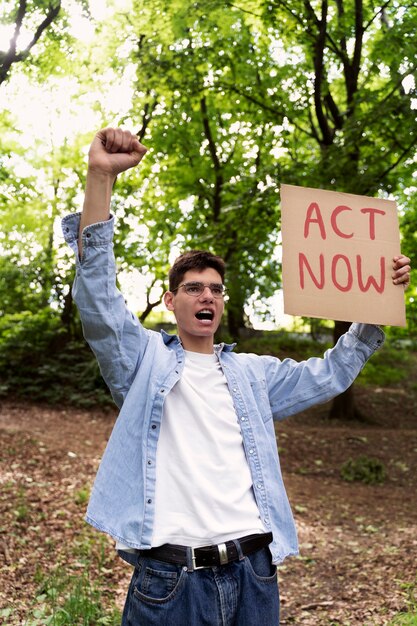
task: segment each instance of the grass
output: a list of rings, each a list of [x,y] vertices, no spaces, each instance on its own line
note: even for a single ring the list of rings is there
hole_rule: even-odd
[[[387,626],[417,626],[417,613],[401,613],[393,619]]]
[[[46,574],[39,568],[34,576],[38,586],[37,591],[28,612],[24,626],[119,626],[121,621],[120,611],[106,600],[112,592],[110,583],[105,578],[106,571],[104,566],[106,549],[104,537],[91,537],[86,533],[72,543],[72,552],[71,557],[76,560],[75,572],[73,562],[59,564]],[[13,616],[13,608],[0,610],[0,623],[13,623],[6,621]]]
[[[410,583],[401,583],[401,585],[405,598],[407,609],[397,614],[387,626],[417,626],[417,599],[416,595],[417,591],[417,579]]]
[[[90,490],[88,484],[77,491],[75,495],[75,501],[77,505],[84,506],[88,503],[90,495]]]
[[[33,608],[25,626],[100,626],[115,626],[120,624],[121,618],[119,611],[114,608],[109,610],[103,607],[101,591],[99,581],[92,582],[88,572],[84,572],[81,576],[66,574],[64,569],[58,569],[42,582],[42,592],[36,596],[36,607]]]
[[[383,464],[379,459],[367,457],[366,455],[362,455],[354,459],[351,458],[344,463],[341,469],[341,476],[345,481],[350,482],[358,481],[367,484],[380,484],[384,482],[386,477],[386,470]]]

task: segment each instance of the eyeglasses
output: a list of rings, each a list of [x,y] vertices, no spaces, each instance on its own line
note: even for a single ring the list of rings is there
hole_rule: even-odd
[[[227,292],[226,288],[223,284],[219,283],[213,283],[191,282],[181,283],[176,289],[171,290],[176,293],[181,287],[183,287],[187,295],[197,297],[203,294],[206,287],[209,288],[214,298],[224,298]]]

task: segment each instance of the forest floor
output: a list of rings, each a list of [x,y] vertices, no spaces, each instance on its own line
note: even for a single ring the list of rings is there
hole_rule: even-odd
[[[410,394],[406,387],[384,388],[358,386],[356,393],[359,406],[370,419],[365,423],[339,423],[326,420],[328,407],[324,406],[277,424],[278,441],[284,478],[297,523],[300,543],[300,556],[286,560],[279,568],[281,603],[281,624],[303,626],[373,626],[386,624],[398,611],[407,609],[407,593],[416,583],[417,545],[417,392]],[[0,494],[0,612],[6,625],[46,623],[30,619],[43,599],[47,576],[58,576],[61,570],[82,577],[87,566],[90,579],[100,574],[101,598],[109,605],[113,602],[122,607],[130,575],[130,568],[116,556],[111,542],[85,524],[83,518],[88,492],[116,414],[112,412],[45,407],[8,400],[0,406]],[[343,462],[364,455],[384,462],[387,476],[383,485],[344,481],[339,473]],[[88,566],[84,556],[90,553]]]

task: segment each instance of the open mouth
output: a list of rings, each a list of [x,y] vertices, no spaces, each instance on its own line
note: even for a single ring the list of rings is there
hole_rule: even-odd
[[[207,309],[203,310],[202,310],[196,313],[195,317],[199,320],[209,320],[209,321],[213,320],[214,316],[214,313],[211,311]]]

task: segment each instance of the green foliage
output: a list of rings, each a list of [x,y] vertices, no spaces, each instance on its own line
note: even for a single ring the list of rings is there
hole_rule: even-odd
[[[95,358],[82,340],[70,340],[66,334],[59,315],[47,307],[37,313],[25,312],[7,315],[0,319],[0,395],[12,394],[33,401],[43,401],[51,403],[61,403],[87,407],[99,404],[108,405],[112,403],[110,396],[100,374]]]
[[[252,31],[243,14],[219,2],[210,2],[209,7],[197,3],[189,7],[173,2],[156,2],[150,11],[148,2],[135,1],[132,15],[120,17],[120,27],[130,34],[132,45],[129,60],[137,66],[138,96],[132,106],[131,117],[142,121],[144,140],[152,149],[145,160],[146,190],[138,207],[137,202],[128,210],[148,226],[141,248],[142,254],[152,258],[151,268],[160,267],[168,247],[197,247],[209,249],[225,257],[228,267],[230,300],[228,306],[229,330],[236,331],[236,326],[243,325],[243,305],[256,290],[264,297],[271,295],[278,285],[280,267],[272,255],[277,242],[277,226],[279,219],[277,182],[271,174],[272,164],[269,153],[276,144],[277,138],[271,123],[263,123],[257,107],[239,106],[239,96],[227,87],[231,75],[243,72],[249,81],[256,81],[257,62],[267,62],[267,42],[263,39],[256,43],[257,34]],[[125,186],[116,193],[132,194]]]
[[[40,360],[48,351],[49,346],[63,331],[58,316],[52,312],[48,307],[36,313],[26,311],[4,315],[0,320],[0,368],[3,373],[10,369],[20,366],[26,360],[32,358],[32,361],[28,363],[28,367],[33,367],[32,372],[40,364]]]
[[[388,623],[388,626],[417,626],[417,612],[411,613],[399,613],[393,620]]]
[[[406,379],[408,375],[410,365],[413,357],[408,348],[403,348],[395,342],[392,343],[384,346],[382,350],[378,351],[366,365],[359,376],[358,381],[362,384],[378,385],[382,387],[395,385]]]
[[[14,514],[17,522],[20,523],[27,523],[30,515],[30,508],[26,494],[26,490],[22,487],[20,487],[17,494],[17,498],[16,507],[14,510]]]
[[[64,565],[57,565],[49,574],[44,574],[38,569],[36,577],[39,587],[33,606],[30,610],[28,618],[25,622],[26,626],[72,626],[76,624],[83,626],[118,626],[122,618],[117,608],[106,608],[103,590],[107,588],[103,563],[103,551],[97,560],[92,553],[96,546],[91,542],[82,537],[73,547],[79,554],[80,565],[84,568],[79,572],[71,572],[69,568]]]
[[[350,458],[349,460],[344,463],[341,469],[341,477],[348,482],[362,482],[366,484],[380,484],[384,482],[386,478],[386,470],[384,464],[378,459],[368,457],[363,455],[355,459]]]
[[[30,73],[38,80],[44,80],[46,76],[55,73],[62,73],[63,69],[70,70],[70,60],[74,39],[68,29],[68,16],[60,0],[30,0],[23,2],[3,2],[0,9],[0,24],[9,27],[9,47],[7,51],[0,51],[0,84],[8,80],[13,72],[18,70]],[[86,10],[86,0],[78,0],[79,5]]]
[[[84,486],[84,487],[78,490],[75,495],[75,501],[77,505],[83,506],[87,504],[90,496],[90,491],[89,486]]]
[[[324,351],[328,346],[324,344],[307,337],[298,335],[294,333],[266,331],[267,332],[257,332],[252,336],[248,338],[241,338],[238,343],[236,349],[240,352],[252,352],[256,354],[266,354],[276,356],[280,358],[290,357],[298,360],[302,360],[314,356],[322,356]]]
[[[417,626],[417,600],[416,593],[417,581],[412,581],[414,582],[401,583],[407,606],[406,610],[399,613],[395,616],[393,620],[389,622],[388,626]]]
[[[69,12],[77,9],[89,18],[88,1],[62,6],[28,54],[21,55],[23,44],[18,37],[15,59],[2,75],[7,83],[19,72],[52,97],[61,92],[64,108],[80,119],[79,107],[87,102],[103,125],[120,123],[137,131],[150,149],[140,168],[125,174],[114,190],[114,207],[117,215],[115,253],[121,270],[139,269],[148,276],[149,310],[155,301],[152,287],[162,292],[169,262],[178,250],[201,246],[223,255],[227,263],[230,293],[228,334],[233,337],[247,321],[243,308],[250,298],[265,302],[280,285],[279,242],[280,221],[279,184],[283,182],[374,195],[395,194],[399,199],[403,250],[416,262],[415,164],[417,128],[415,112],[415,30],[417,6],[388,2],[382,8],[371,3],[271,2],[248,0],[244,7],[215,0],[193,3],[176,0],[133,0],[130,12],[118,10],[96,25],[96,37],[89,43],[74,39]],[[84,345],[78,342],[68,295],[74,265],[56,233],[60,216],[79,207],[85,176],[85,154],[91,135],[73,135],[70,119],[65,119],[66,134],[28,142],[15,117],[7,97],[0,115],[0,315],[5,316],[0,325],[0,393],[12,392],[35,399],[84,403],[109,400],[92,357]],[[365,369],[360,379],[365,383],[384,384],[403,381],[408,363],[379,360],[379,354]],[[26,2],[23,29],[33,33],[57,2]],[[415,288],[407,291],[408,330],[390,330],[399,337],[417,332],[417,293]],[[124,84],[127,75],[132,89],[131,100],[120,90],[120,104],[109,104],[107,88]],[[16,3],[6,3],[1,13],[3,24],[16,24]],[[278,355],[293,349],[301,358],[317,352],[299,344],[278,346]],[[258,351],[273,352],[268,339],[258,339]],[[65,335],[55,309],[67,313]],[[53,321],[49,327],[38,316],[44,311]],[[0,70],[7,55],[0,55]]]
[[[117,608],[109,611],[102,606],[102,594],[101,589],[91,582],[86,574],[79,576],[75,575],[69,576],[60,568],[51,578],[45,581],[44,592],[36,596],[37,608],[33,609],[32,613],[26,622],[26,626],[71,626],[78,624],[85,626],[116,626],[120,624],[121,616]]]

